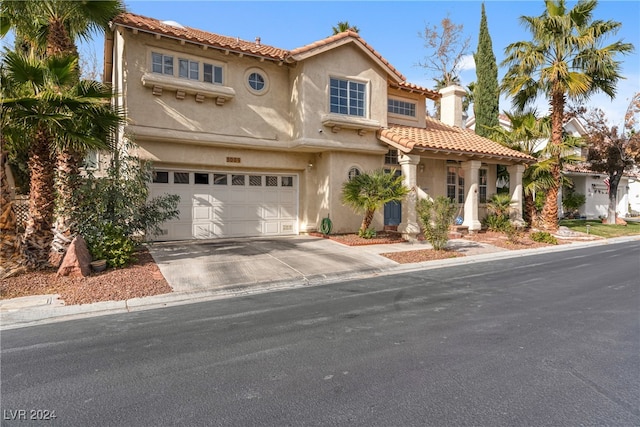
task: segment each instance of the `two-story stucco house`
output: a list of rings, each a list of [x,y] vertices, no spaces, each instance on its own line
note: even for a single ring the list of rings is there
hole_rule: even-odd
[[[521,216],[521,176],[525,164],[533,159],[462,129],[461,88],[450,87],[440,93],[406,82],[404,76],[356,33],[344,32],[291,51],[211,33],[134,14],[123,14],[113,21],[105,46],[105,75],[118,93],[117,102],[127,110],[128,121],[119,138],[130,138],[139,146],[139,156],[153,161],[155,173],[150,187],[152,194],[172,193],[181,195],[180,218],[163,224],[165,240],[246,236],[291,235],[317,230],[322,219],[330,215],[335,232],[356,231],[362,218],[341,203],[341,184],[356,174],[381,168],[397,169],[412,192],[402,204],[389,206],[374,219],[375,229],[396,225],[409,238],[419,232],[414,207],[418,197],[446,195],[460,203],[460,214],[471,231],[479,229],[485,201],[495,190],[497,164],[506,165],[511,173],[511,193],[517,215]],[[426,116],[426,101],[442,99],[442,122]]]

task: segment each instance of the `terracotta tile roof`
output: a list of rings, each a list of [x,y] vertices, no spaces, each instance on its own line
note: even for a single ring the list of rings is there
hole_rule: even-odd
[[[599,172],[591,170],[588,163],[582,162],[575,164],[563,164],[563,172],[577,173],[586,174],[599,175],[603,177],[603,178],[607,176],[607,172]],[[623,174],[624,177],[628,177],[636,179],[640,177],[640,171],[637,172],[632,170],[633,171],[625,171]]]
[[[322,47],[336,43],[345,39],[351,38],[352,39],[366,49],[372,54],[390,70],[394,74],[398,77],[398,80],[403,82],[407,79],[379,53],[354,31],[348,30],[317,41],[313,43],[297,48],[288,53],[292,57],[315,50]]]
[[[369,52],[386,67],[390,75],[395,76],[397,82],[389,82],[393,87],[403,90],[417,91],[433,100],[440,98],[439,93],[423,87],[407,82],[405,77],[378,52],[355,32],[351,31],[342,32],[290,51],[262,44],[258,42],[252,42],[233,37],[224,36],[181,25],[173,25],[168,22],[131,13],[124,13],[113,19],[113,24],[129,28],[174,38],[217,48],[254,55],[280,61],[296,61],[295,57],[334,44],[338,44],[346,39],[351,39]]]
[[[384,142],[389,143],[408,152],[415,148],[430,151],[437,151],[449,154],[458,154],[481,157],[505,158],[514,161],[534,162],[534,158],[530,156],[503,146],[489,139],[480,136],[470,131],[444,124],[438,120],[426,117],[426,128],[421,128],[399,125],[395,125],[378,131],[378,137]]]
[[[432,100],[437,100],[441,98],[441,94],[438,92],[415,84],[404,81],[397,84],[393,83],[394,82],[389,82],[389,86],[393,88],[407,91],[412,92],[416,92],[420,93],[424,95],[428,98]]]
[[[223,36],[184,26],[180,27],[166,23],[156,19],[130,13],[125,13],[120,15],[113,20],[114,24],[149,32],[163,35],[201,44],[224,49],[228,49],[235,52],[241,52],[278,60],[284,60],[288,52],[286,50],[254,42],[250,42],[233,37]]]

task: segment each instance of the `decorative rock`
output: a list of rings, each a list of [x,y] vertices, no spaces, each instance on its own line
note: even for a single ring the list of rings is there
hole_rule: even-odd
[[[86,242],[82,236],[78,236],[73,239],[70,245],[57,272],[57,276],[82,277],[87,277],[90,273],[90,268],[91,256],[88,250]]]

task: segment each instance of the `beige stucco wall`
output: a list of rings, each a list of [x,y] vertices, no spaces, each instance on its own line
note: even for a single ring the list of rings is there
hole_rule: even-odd
[[[288,67],[269,61],[260,62],[258,59],[246,56],[241,58],[236,55],[226,55],[222,52],[189,44],[181,45],[177,41],[163,38],[159,40],[144,33],[133,34],[125,30],[122,34],[126,42],[122,60],[128,71],[124,79],[130,124],[150,127],[212,133],[228,136],[248,137],[269,140],[291,140],[291,130],[289,112],[289,86]],[[223,86],[231,88],[235,91],[235,97],[218,106],[213,98],[207,98],[202,102],[196,102],[194,95],[186,95],[184,99],[177,99],[175,90],[163,90],[162,96],[153,96],[151,87],[145,87],[142,83],[143,75],[151,70],[151,57],[152,51],[174,56],[174,71],[177,73],[177,58],[183,58],[223,66]],[[268,89],[264,95],[254,95],[246,84],[246,74],[254,69],[261,71],[268,81]],[[177,83],[190,81],[175,77]]]
[[[387,122],[387,77],[386,73],[356,46],[352,42],[303,60],[291,69],[291,108],[294,139],[301,139],[314,142],[317,146],[330,145],[335,148],[353,150],[381,150],[374,131],[370,131],[360,136],[355,129],[343,129],[336,133],[322,123],[323,115],[329,114],[329,81],[331,77],[360,81],[368,84],[366,98],[367,111],[365,119],[377,121],[380,126],[386,126]]]

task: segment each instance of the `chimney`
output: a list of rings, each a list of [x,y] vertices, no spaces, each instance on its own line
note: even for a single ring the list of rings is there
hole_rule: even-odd
[[[261,45],[261,39],[260,37],[256,37],[255,40],[255,44],[259,46]]]
[[[457,85],[453,85],[442,89],[438,92],[442,95],[440,102],[440,111],[441,121],[445,124],[457,127],[462,128],[463,113],[462,108],[462,98],[466,93],[465,89]]]

